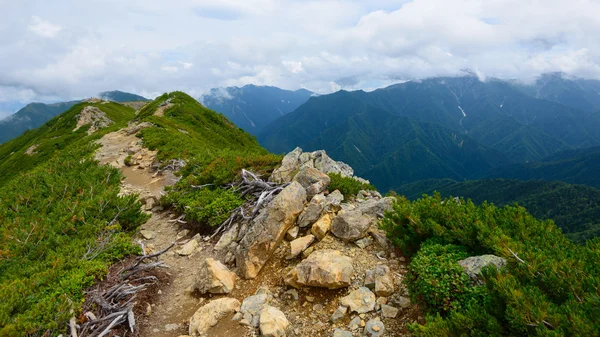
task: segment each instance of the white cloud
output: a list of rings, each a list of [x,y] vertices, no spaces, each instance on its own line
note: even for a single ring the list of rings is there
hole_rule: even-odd
[[[126,1],[25,0],[4,2],[0,17],[0,92],[16,99],[18,89],[32,92],[31,100],[68,99],[87,97],[101,91],[117,89],[150,95],[176,90],[199,94],[213,87],[252,84],[274,85],[290,89],[303,87],[323,93],[344,89],[372,88],[407,79],[460,74],[462,69],[471,69],[481,77],[516,78],[529,81],[544,72],[561,71],[570,75],[600,79],[600,40],[596,38],[600,25],[600,2],[593,0],[534,0],[530,1],[508,0],[481,1],[461,0],[309,0],[305,1],[283,0],[176,0],[166,3],[160,0],[136,0]]]
[[[47,38],[53,38],[62,30],[62,26],[56,25],[44,20],[37,16],[32,16],[32,22],[28,27],[30,31],[40,36]]]

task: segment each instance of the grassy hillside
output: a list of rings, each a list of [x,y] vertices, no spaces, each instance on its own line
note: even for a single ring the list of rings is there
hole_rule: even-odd
[[[561,182],[531,181],[524,181],[504,179],[475,180],[471,181],[459,182],[449,179],[430,179],[401,186],[396,189],[398,193],[412,200],[418,199],[424,194],[432,194],[435,190],[445,197],[457,196],[470,199],[476,204],[487,202],[500,206],[518,204],[527,209],[535,218],[553,220],[563,231],[567,237],[578,243],[582,243],[586,240],[600,235],[600,190],[582,185],[573,185]]]
[[[83,290],[105,275],[111,263],[139,250],[131,242],[131,235],[146,218],[135,196],[118,197],[121,173],[108,165],[100,166],[92,159],[96,140],[108,132],[122,128],[132,121],[149,121],[156,125],[140,133],[145,146],[158,150],[163,165],[173,158],[186,160],[187,166],[180,172],[182,179],[162,202],[188,214],[187,220],[201,226],[215,225],[241,200],[240,196],[220,188],[221,184],[231,182],[243,167],[266,174],[282,159],[263,150],[252,136],[236,127],[224,117],[202,106],[186,94],[177,92],[161,96],[137,115],[132,109],[117,103],[94,104],[82,102],[38,129],[29,132],[0,147],[2,178],[0,192],[0,337],[65,335],[68,319],[79,312],[84,296]],[[87,105],[92,105],[104,111],[115,123],[88,136],[84,127],[74,132],[77,114]],[[171,105],[162,116],[154,116],[156,109],[168,100]],[[213,184],[205,189],[191,189],[189,183]],[[23,153],[33,144],[39,145],[33,156]]]
[[[95,103],[83,102],[77,104],[62,114],[53,118],[38,129],[28,131],[19,137],[0,146],[0,187],[15,176],[27,172],[38,165],[48,161],[57,151],[61,151],[80,139],[85,138],[89,141],[93,138],[98,138],[102,133],[117,129],[133,118],[135,114],[133,109],[117,103]],[[83,127],[75,131],[79,114],[87,105],[99,108],[115,123],[102,132],[93,134],[89,139],[87,136],[88,127]],[[31,154],[25,154],[32,146],[36,146]]]

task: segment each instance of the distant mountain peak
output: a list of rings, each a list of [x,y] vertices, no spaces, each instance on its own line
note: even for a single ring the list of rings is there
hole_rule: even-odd
[[[109,91],[101,92],[98,96],[100,99],[117,102],[121,102],[142,101],[148,101],[150,100],[142,96],[138,95],[117,90],[112,90],[114,91]]]

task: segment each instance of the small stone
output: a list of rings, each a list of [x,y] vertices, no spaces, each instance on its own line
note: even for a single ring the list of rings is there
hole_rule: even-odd
[[[360,321],[360,326],[363,327],[366,325],[365,321],[363,320]]]
[[[283,295],[284,298],[289,298],[297,301],[299,298],[299,297],[298,293],[296,289],[289,289],[291,290],[287,290]]]
[[[319,241],[321,240],[326,236],[330,229],[331,225],[332,218],[331,214],[327,213],[320,218],[313,224],[311,228],[311,232]]]
[[[330,320],[333,324],[334,323],[342,319],[346,314],[348,310],[348,307],[344,306],[339,306],[334,312],[330,318]]]
[[[290,251],[288,255],[287,254],[286,259],[292,259],[296,257],[302,253],[305,250],[314,242],[315,238],[313,235],[309,234],[309,235],[293,240],[290,244]]]
[[[354,242],[359,248],[364,249],[373,243],[373,239],[370,237],[365,237]]]
[[[411,300],[409,298],[401,296],[398,300],[397,302],[400,307],[405,308],[406,308],[410,307],[411,303]]]
[[[185,229],[182,230],[177,233],[176,240],[179,240],[189,235],[189,230]]]
[[[286,240],[291,241],[295,240],[298,236],[299,230],[299,226],[294,226],[286,232]]]
[[[305,259],[309,257],[311,253],[313,253],[315,251],[315,247],[313,246],[310,247],[303,251],[301,255],[302,255],[302,259]]]
[[[232,319],[234,321],[241,321],[243,318],[243,314],[242,314],[239,312],[235,314]]]
[[[347,331],[337,328],[334,330],[333,337],[353,337],[353,335],[351,332]]]
[[[381,304],[381,309],[383,317],[390,318],[394,318],[398,315],[399,309],[385,304]]]
[[[152,312],[152,307],[148,302],[146,307],[146,311],[145,315],[147,316],[150,316]]]
[[[165,325],[165,328],[164,328],[166,332],[167,332],[171,331],[176,330],[178,329],[180,325],[178,324],[169,324]]]
[[[358,317],[356,317],[352,319],[348,325],[348,329],[353,331],[358,329],[360,325],[361,319]]]
[[[150,240],[155,238],[156,237],[156,233],[154,231],[148,230],[141,230],[140,233],[142,237],[146,240]]]
[[[367,322],[363,331],[364,336],[374,337],[378,337],[382,335],[385,330],[385,328],[382,322],[378,319],[372,319]]]
[[[313,306],[313,310],[316,312],[321,312],[319,311],[323,310],[323,305],[321,304],[316,304],[314,305]]]
[[[312,296],[307,296],[305,297],[306,301],[311,302],[311,303],[314,302],[315,298]]]
[[[360,287],[359,289],[353,291],[348,295],[344,297],[340,301],[342,305],[349,307],[350,312],[365,313],[375,310],[375,304],[376,298],[375,294],[371,292],[368,288],[364,287]]]
[[[324,329],[322,328],[326,325],[322,322],[318,322],[314,324],[313,327],[315,330],[319,330]]]
[[[178,254],[182,256],[187,256],[191,255],[198,246],[198,242],[194,239],[188,241],[181,249],[177,251],[177,255]]]

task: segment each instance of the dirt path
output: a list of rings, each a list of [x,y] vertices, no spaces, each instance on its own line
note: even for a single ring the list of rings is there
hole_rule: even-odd
[[[109,164],[121,169],[125,177],[122,183],[121,193],[138,193],[151,217],[141,228],[135,240],[143,244],[147,252],[159,251],[176,241],[176,246],[159,258],[168,265],[169,282],[160,285],[155,294],[146,294],[145,298],[151,298],[153,303],[137,303],[147,311],[145,316],[136,318],[140,327],[139,336],[150,337],[166,337],[187,335],[189,319],[198,308],[214,297],[210,295],[201,295],[191,292],[200,263],[208,256],[223,261],[225,257],[212,250],[216,241],[182,228],[183,224],[176,221],[175,214],[165,211],[156,203],[164,187],[176,183],[176,177],[170,173],[159,175],[151,170],[157,153],[143,148],[140,141],[135,135],[137,127],[132,127],[108,134],[98,141],[102,146],[96,153],[96,157],[102,164]],[[289,336],[330,336],[335,328],[345,328],[355,315],[348,315],[335,324],[329,322],[329,318],[339,304],[339,298],[347,295],[348,289],[333,291],[312,288],[295,291],[284,285],[282,277],[283,270],[298,263],[300,259],[286,260],[285,256],[290,243],[285,240],[254,281],[238,278],[233,292],[226,296],[241,300],[255,293],[260,287],[267,287],[274,295],[274,305],[284,312],[291,325]],[[329,235],[320,242],[313,245],[317,249],[335,249],[353,258],[357,285],[362,283],[366,270],[384,262],[392,270],[398,290],[390,299],[392,303],[397,300],[392,297],[406,297],[408,292],[401,285],[406,272],[404,260],[393,253],[383,252],[374,244],[365,248],[360,248],[354,244],[341,242]],[[418,308],[412,306],[402,309],[397,318],[384,318],[377,312],[360,315],[363,322],[378,316],[386,326],[386,332],[380,336],[402,336],[407,334],[406,323],[422,320],[421,314]],[[244,326],[226,317],[208,332],[208,336],[215,337],[256,336],[254,329]],[[200,244],[190,255],[184,256],[177,253],[189,240],[196,240]],[[125,160],[129,155],[133,165],[125,166]],[[230,264],[230,269],[235,270]]]

